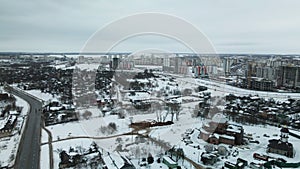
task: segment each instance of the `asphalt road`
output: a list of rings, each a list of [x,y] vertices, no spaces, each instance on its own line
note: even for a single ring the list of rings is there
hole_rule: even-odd
[[[33,97],[18,90],[13,89],[9,91],[15,95],[22,98],[23,99],[29,103],[30,107],[30,111],[28,114],[24,132],[23,132],[16,159],[14,167],[16,169],[39,169],[40,167],[40,147],[41,125],[41,113],[42,103],[38,100]]]

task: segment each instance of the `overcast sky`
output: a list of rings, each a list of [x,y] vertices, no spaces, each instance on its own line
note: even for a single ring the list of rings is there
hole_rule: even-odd
[[[300,0],[294,0],[195,0],[186,1],[172,0],[130,0],[108,0],[104,1],[100,0],[79,1],[73,0],[45,0],[41,1],[35,0],[28,0],[24,1],[16,0],[0,0],[0,51],[4,52],[9,51],[40,52],[79,52],[85,43],[94,32],[108,24],[123,17],[137,13],[150,12],[156,12],[168,14],[182,18],[194,25],[208,37],[215,47],[218,53],[289,53],[300,54]],[[150,36],[149,35],[129,39],[123,42],[113,49],[115,51],[136,51],[148,48],[161,48],[165,50],[178,52],[187,50],[183,45],[171,39],[164,37]]]

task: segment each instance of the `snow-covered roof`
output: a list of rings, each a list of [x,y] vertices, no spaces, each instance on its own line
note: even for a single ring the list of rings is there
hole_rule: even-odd
[[[4,127],[7,122],[9,118],[9,117],[4,118],[6,119],[0,120],[0,129],[4,128]]]
[[[205,121],[204,123],[203,121],[203,126],[207,127],[211,127],[210,126],[209,122]]]
[[[57,98],[53,98],[51,101],[53,104],[55,102],[60,103],[60,102]]]
[[[207,158],[217,157],[216,156],[215,154],[210,154],[206,153],[202,155],[202,157]]]
[[[242,129],[242,127],[240,126],[235,125],[231,124],[227,126],[229,127],[225,130],[228,131],[236,133],[241,133]]]
[[[84,156],[87,157],[89,159],[95,158],[94,157],[99,155],[99,152],[93,152],[95,153],[90,153]]]
[[[149,99],[150,98],[150,94],[146,92],[135,92],[135,95],[134,96],[130,95],[128,95],[128,99],[129,98],[133,100],[142,100]]]
[[[11,120],[11,123],[15,121],[14,120],[18,117],[14,115],[11,115],[2,120],[0,120],[0,129],[4,128],[8,121]]]
[[[136,81],[140,83],[149,83],[149,80],[147,79],[127,79],[128,82],[135,82]]]
[[[115,169],[117,165],[117,168],[121,168],[124,164],[124,162],[123,160],[120,156],[113,153],[111,153],[109,154],[103,155],[103,159],[108,168],[109,169]]]
[[[252,100],[256,100],[261,99],[257,96],[253,96],[249,98]]]
[[[272,111],[270,112],[266,113],[270,115],[271,114],[276,114],[276,112]]]
[[[163,159],[165,160],[170,164],[176,164],[176,162],[172,160],[172,159],[167,156],[164,156]]]
[[[235,140],[235,137],[227,135],[220,135],[220,137],[231,140]]]
[[[13,115],[18,115],[19,114],[16,110],[12,110],[8,112],[10,113],[8,114]]]
[[[11,115],[11,122],[12,122],[18,117],[16,115]]]
[[[61,107],[50,107],[50,110],[53,111],[57,111],[63,108]]]
[[[69,152],[70,157],[71,156],[74,156],[78,154],[78,152]]]
[[[210,137],[214,137],[218,139],[219,139],[220,135],[216,133],[214,133],[210,135]]]
[[[211,134],[205,130],[202,128],[201,127],[200,132],[206,134]]]
[[[76,107],[72,104],[62,104],[62,106],[63,106],[67,109],[74,109]]]

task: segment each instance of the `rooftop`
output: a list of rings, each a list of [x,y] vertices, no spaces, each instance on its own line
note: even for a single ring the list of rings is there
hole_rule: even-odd
[[[273,140],[269,140],[269,144],[268,147],[271,148],[282,150],[287,151],[293,151],[293,145],[291,143],[281,142],[282,141],[275,139],[271,139]]]
[[[290,133],[289,132],[288,128],[285,127],[281,129],[280,132],[286,133]]]

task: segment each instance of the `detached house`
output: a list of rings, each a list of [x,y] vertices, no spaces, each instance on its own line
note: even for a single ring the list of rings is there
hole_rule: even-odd
[[[4,119],[0,121],[0,138],[5,137],[10,135],[12,131],[16,124],[17,120],[17,116],[13,115],[11,115],[9,116]]]
[[[272,153],[283,155],[288,157],[293,158],[295,155],[295,151],[293,147],[293,144],[288,142],[288,140],[289,130],[287,128],[283,128],[279,131],[281,132],[280,139],[275,139],[269,140],[268,149],[267,147],[267,152]]]

